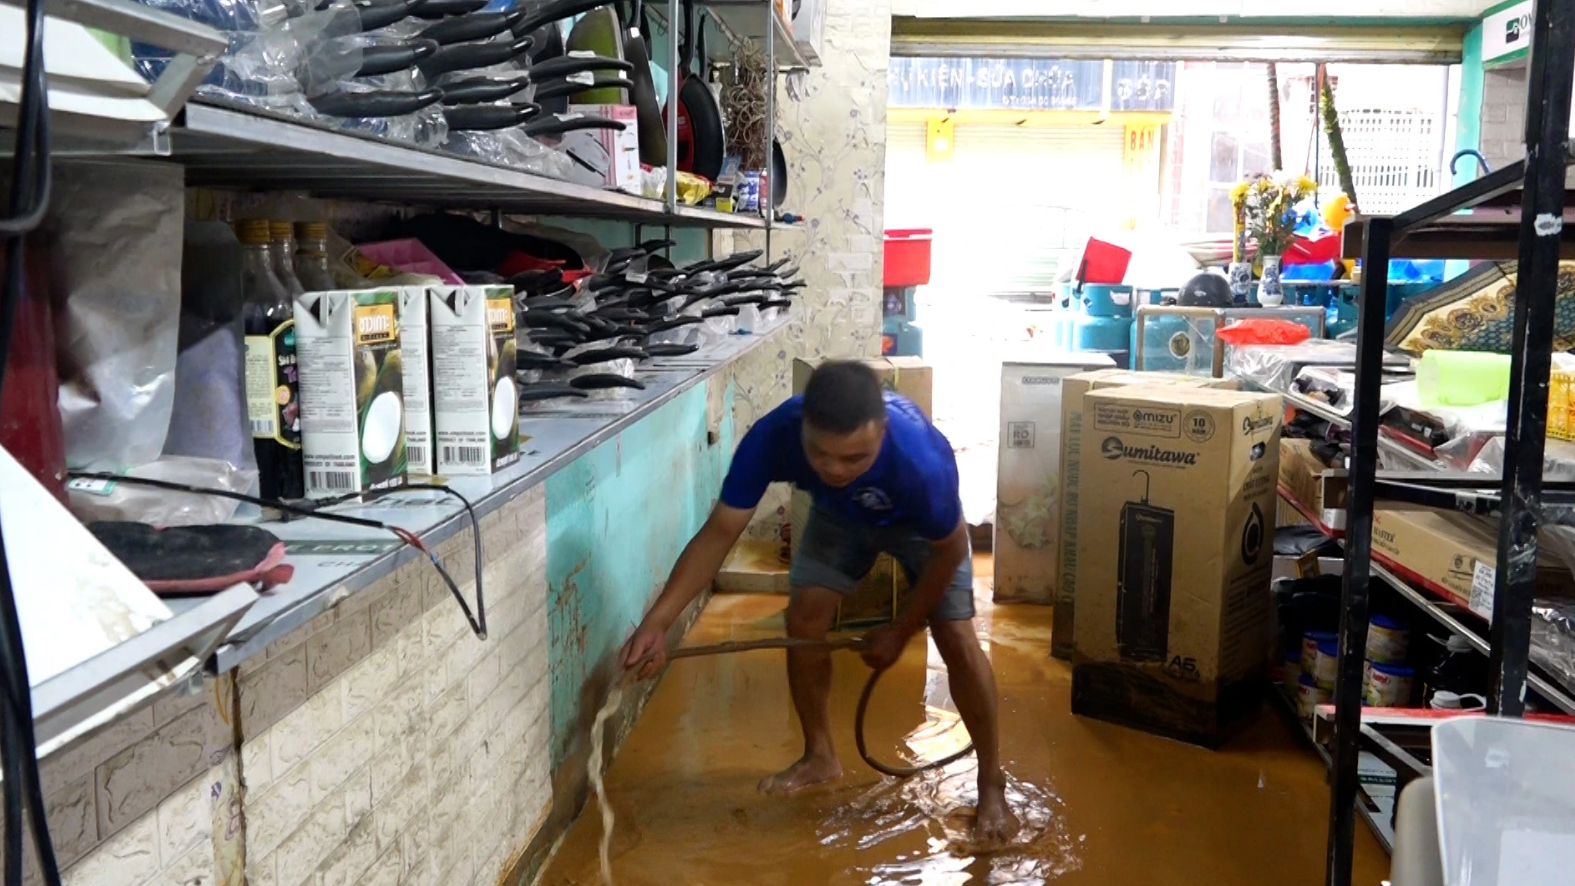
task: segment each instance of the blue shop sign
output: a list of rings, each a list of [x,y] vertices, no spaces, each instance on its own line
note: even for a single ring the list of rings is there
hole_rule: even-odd
[[[1105,62],[1097,60],[893,57],[889,68],[888,105],[894,107],[969,109],[1064,110],[1097,110],[1101,108]],[[1111,111],[1171,111],[1174,107],[1175,62],[1115,61],[1113,67]]]

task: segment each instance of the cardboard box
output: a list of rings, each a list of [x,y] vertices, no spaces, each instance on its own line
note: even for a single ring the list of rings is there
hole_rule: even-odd
[[[1062,383],[1066,376],[1115,365],[1107,355],[1070,355],[1058,362],[1004,362],[1001,377],[996,507],[993,531],[994,601],[1054,604],[1058,558],[1061,444],[1062,440]]]
[[[1464,514],[1434,510],[1385,510],[1373,513],[1372,548],[1374,557],[1405,579],[1421,585],[1435,595],[1460,605],[1484,618],[1491,619],[1496,573],[1498,524],[1494,520],[1474,518]],[[1566,567],[1547,545],[1539,544],[1536,568],[1536,597],[1575,598],[1575,581]]]
[[[437,471],[443,475],[487,475],[519,460],[519,405],[515,380],[516,348],[512,286],[447,286],[429,288],[434,429]]]
[[[1068,660],[1072,657],[1077,583],[1078,504],[1080,488],[1081,436],[1084,394],[1092,390],[1136,384],[1232,388],[1237,385],[1235,381],[1168,373],[1115,370],[1099,370],[1067,377],[1062,383],[1062,447],[1059,475],[1060,479],[1059,528],[1056,542],[1058,576],[1052,630],[1052,656]]]
[[[399,334],[403,365],[406,448],[409,474],[428,478],[435,473],[431,403],[431,385],[428,299],[425,286],[400,287],[398,300]]]
[[[632,105],[571,105],[568,112],[605,118],[624,123],[626,127],[621,131],[605,129],[577,130],[564,134],[558,147],[601,175],[603,186],[637,195],[642,194],[637,117],[636,108]]]
[[[1089,393],[1083,398],[1082,487],[1101,491],[1079,501],[1078,579],[1072,697],[1072,711],[1201,745],[1216,746],[1257,704],[1265,674],[1270,638],[1274,516],[1282,403],[1279,395],[1173,386],[1137,386]]]
[[[882,554],[855,591],[844,600],[839,608],[837,626],[888,621],[906,598],[908,583],[902,570],[891,556]],[[864,360],[876,373],[884,387],[913,401],[926,416],[932,416],[933,370],[918,357],[893,357]],[[794,490],[790,507],[790,544],[794,550],[810,511],[811,501],[809,494]],[[795,359],[792,370],[793,393],[801,394],[818,361]]]
[[[407,464],[403,395],[404,375],[397,309],[398,289],[310,292],[297,297],[294,306],[306,495],[311,498],[330,498],[405,485]]]
[[[1299,438],[1284,438],[1280,444],[1279,484],[1293,501],[1300,514],[1326,533],[1343,531],[1345,523],[1347,474],[1345,470],[1327,467],[1312,451],[1313,441]]]

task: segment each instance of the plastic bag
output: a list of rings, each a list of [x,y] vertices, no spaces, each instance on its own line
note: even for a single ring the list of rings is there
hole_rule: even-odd
[[[1251,345],[1295,345],[1307,340],[1311,332],[1303,325],[1287,321],[1271,319],[1246,319],[1236,321],[1218,330],[1216,334],[1218,339],[1234,346]]]
[[[189,526],[224,522],[234,516],[240,502],[207,494],[175,492],[164,489],[111,481],[77,481],[68,486],[70,512],[84,523],[99,521],[134,521],[159,526]],[[127,475],[243,494],[257,482],[257,472],[216,460],[178,456],[169,456],[127,471]]]
[[[52,291],[62,310],[56,319],[58,364],[61,369],[60,407],[69,466],[97,470],[117,470],[153,461],[162,453],[173,403],[181,298],[179,272],[182,259],[184,196],[182,169],[175,165],[137,161],[91,162],[59,161],[49,226]]]

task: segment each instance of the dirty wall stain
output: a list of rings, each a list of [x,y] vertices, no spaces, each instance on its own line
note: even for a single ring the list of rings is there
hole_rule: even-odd
[[[547,521],[547,562],[553,767],[562,764],[578,737],[583,688],[594,670],[614,652],[637,623],[688,539],[699,529],[715,501],[732,449],[732,385],[717,378],[696,386],[547,479],[545,486]],[[714,445],[707,440],[707,387],[724,384],[723,431]]]

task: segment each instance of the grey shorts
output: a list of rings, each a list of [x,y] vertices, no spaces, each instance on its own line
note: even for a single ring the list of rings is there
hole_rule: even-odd
[[[844,595],[852,593],[859,581],[870,571],[880,553],[891,553],[912,585],[931,556],[931,543],[911,530],[899,526],[879,527],[854,522],[816,506],[812,508],[795,548],[789,571],[791,587],[820,586]],[[930,619],[946,621],[971,619],[975,615],[971,555],[965,557],[944,594],[929,614]]]

